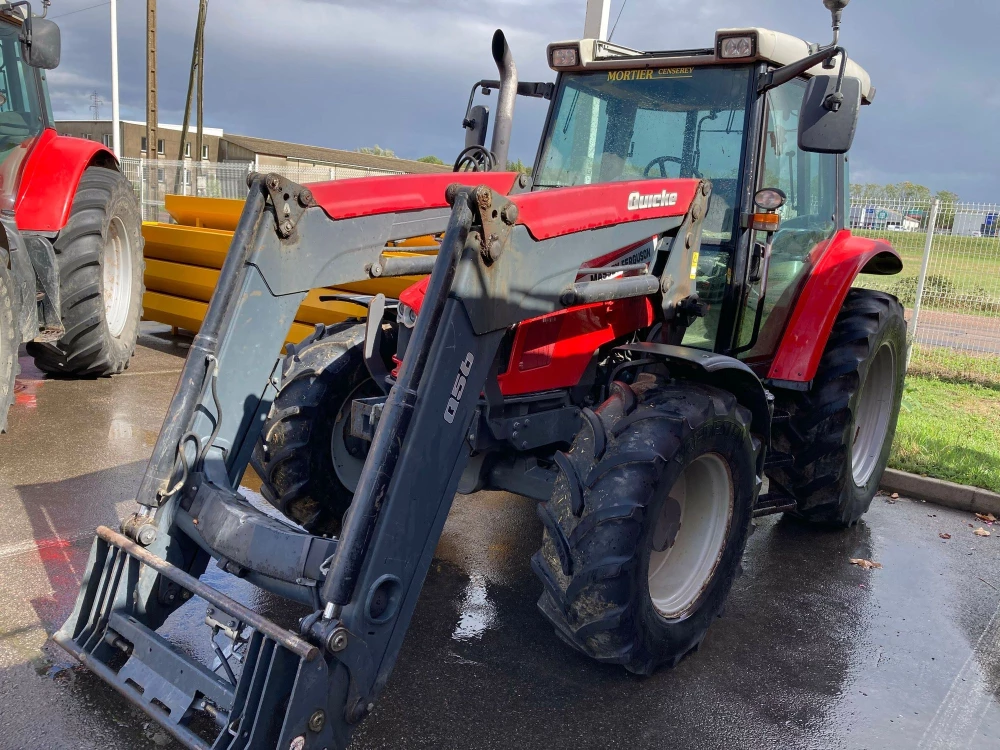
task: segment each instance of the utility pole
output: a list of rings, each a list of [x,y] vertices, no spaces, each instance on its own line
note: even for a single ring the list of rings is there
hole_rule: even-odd
[[[119,91],[118,58],[117,5],[117,0],[111,0],[110,4],[111,22],[111,47],[112,69],[112,150],[117,158],[121,159],[120,126]]]
[[[608,31],[611,0],[587,0],[585,21],[583,38],[602,40],[607,40],[608,36]]]
[[[147,158],[157,159],[158,116],[157,95],[157,74],[156,29],[157,20],[156,11],[156,0],[147,0],[147,85],[146,120]]]
[[[207,17],[208,0],[201,0],[200,17],[197,34],[198,38],[198,59],[197,63],[198,69],[197,92],[197,116],[196,151],[195,158],[199,164],[202,158],[203,140],[203,95],[204,73],[204,30]]]
[[[196,80],[196,73],[199,68],[199,61],[201,57],[200,48],[205,17],[207,10],[207,0],[200,0],[194,40],[185,107],[181,130],[178,161],[182,161],[185,157],[185,145],[188,141],[188,133],[193,91]],[[180,189],[180,169],[175,179],[174,193]],[[199,126],[200,128],[200,107],[201,93],[199,84]],[[196,160],[200,158],[200,152],[194,155]],[[199,128],[199,149],[201,132]],[[201,76],[198,72],[198,80],[201,81]]]

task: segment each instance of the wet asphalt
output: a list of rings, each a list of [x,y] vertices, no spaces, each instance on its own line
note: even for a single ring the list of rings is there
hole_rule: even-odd
[[[971,515],[920,502],[878,497],[862,523],[848,532],[822,531],[777,516],[760,520],[723,618],[713,626],[700,650],[674,668],[644,679],[590,661],[563,646],[534,607],[540,588],[527,562],[542,534],[531,501],[501,492],[457,498],[394,675],[373,714],[361,727],[351,747],[393,750],[433,748],[873,748],[980,749],[1000,747],[1000,530],[990,537],[974,536]],[[82,382],[45,379],[22,357],[22,379],[8,434],[0,436],[0,742],[2,750],[176,748],[149,719],[46,640],[71,610],[96,524],[113,524],[127,513],[180,370],[186,340],[147,325],[132,366],[123,377]],[[205,580],[286,623],[298,613],[285,602],[213,570]],[[167,623],[173,637],[196,651],[204,651],[203,605],[192,600]],[[884,567],[869,572],[848,563],[850,558],[874,559]]]

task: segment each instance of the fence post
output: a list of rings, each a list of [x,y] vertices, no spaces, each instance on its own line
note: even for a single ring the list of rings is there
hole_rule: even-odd
[[[910,325],[911,332],[906,359],[906,367],[909,368],[913,346],[916,341],[918,321],[933,242],[934,232],[936,227],[939,210],[940,201],[935,199],[932,204],[928,223],[921,268],[918,278],[912,317]]]

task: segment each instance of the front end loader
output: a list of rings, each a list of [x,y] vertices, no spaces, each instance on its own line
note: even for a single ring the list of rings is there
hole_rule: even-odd
[[[255,175],[204,323],[195,337],[131,514],[118,530],[99,528],[74,610],[53,639],[190,748],[343,748],[374,706],[394,666],[455,494],[499,488],[536,498],[544,536],[531,564],[541,582],[539,608],[568,647],[642,675],[675,663],[698,647],[732,587],[754,517],[786,511],[823,524],[850,526],[866,511],[886,463],[902,392],[906,326],[894,297],[850,289],[857,273],[898,273],[899,257],[888,245],[851,236],[844,227],[846,158],[862,100],[870,102],[875,89],[838,44],[820,48],[762,28],[719,31],[714,49],[645,54],[593,40],[549,46],[550,62],[559,74],[532,181],[487,168],[504,162],[515,95],[544,89],[519,83],[503,35],[494,38],[501,101],[490,151],[477,124],[455,174],[375,178],[301,186],[274,175]],[[366,317],[318,328],[314,336],[278,355],[300,303],[310,291],[372,279],[430,273],[396,300],[368,296]],[[293,631],[270,621],[199,579],[213,560],[226,573],[309,608]],[[206,606],[204,634],[215,662],[197,659],[168,640],[167,618],[180,607]],[[238,492],[251,460],[277,513],[266,512]],[[433,257],[407,239],[443,235]]]

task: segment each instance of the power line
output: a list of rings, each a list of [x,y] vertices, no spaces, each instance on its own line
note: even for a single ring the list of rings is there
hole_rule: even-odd
[[[79,13],[110,5],[110,0],[86,7],[49,17],[52,20]]]
[[[608,40],[610,42],[616,29],[621,16],[626,4],[627,4],[627,0],[623,0],[622,4],[620,8],[614,24],[609,35]]]

